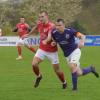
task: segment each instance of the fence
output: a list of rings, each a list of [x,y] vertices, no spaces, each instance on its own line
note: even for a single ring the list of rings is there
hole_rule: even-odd
[[[0,46],[16,46],[17,43],[19,39],[19,37],[15,36],[4,36],[0,37]],[[86,37],[85,46],[100,46],[100,36],[98,35],[99,36],[87,35]],[[35,46],[35,45],[39,45],[40,40],[39,36],[35,37],[31,37],[27,38],[27,42],[32,45]]]

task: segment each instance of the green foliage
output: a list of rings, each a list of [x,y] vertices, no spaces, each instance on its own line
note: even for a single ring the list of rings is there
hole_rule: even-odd
[[[71,22],[71,27],[75,28],[76,30],[82,33],[87,34],[86,30],[81,24],[78,20],[75,20],[72,24]]]
[[[65,21],[67,26],[71,24],[72,23],[74,23],[74,26],[78,28],[77,29],[85,33],[90,34],[100,34],[100,28],[99,30],[100,22],[100,0],[37,0],[7,0],[7,2],[0,2],[0,27],[4,29],[7,29],[5,28],[4,28],[6,23],[10,23],[9,24],[12,29],[19,21],[19,19],[22,15],[23,16],[26,18],[27,23],[29,23],[32,27],[38,18],[38,14],[41,10],[45,10],[48,11],[49,15],[51,20],[54,21],[58,18],[63,18]],[[7,30],[3,30],[5,31]],[[6,35],[8,35],[7,33]]]
[[[4,16],[3,21],[4,19],[4,24],[6,24],[6,22],[9,22],[12,27],[18,22],[19,18],[19,17],[24,16],[25,16],[26,19],[29,24],[32,25],[36,22],[38,14],[41,10],[45,10],[48,11],[49,15],[51,20],[55,21],[58,18],[64,18],[64,20],[65,20],[67,24],[73,21],[80,12],[81,10],[81,1],[83,0],[37,0],[39,1],[33,0],[23,0],[25,1],[19,0],[9,0],[3,4],[7,6],[3,7],[6,9],[5,13],[3,14]],[[5,27],[2,24],[1,22],[2,27]]]
[[[8,36],[12,35],[16,35],[12,32],[12,27],[10,23],[5,23],[2,29],[4,34],[4,35],[8,35]]]
[[[86,2],[83,6],[82,12],[80,14],[77,19],[85,29],[88,34],[96,35],[100,35],[100,0],[84,0],[82,1]]]

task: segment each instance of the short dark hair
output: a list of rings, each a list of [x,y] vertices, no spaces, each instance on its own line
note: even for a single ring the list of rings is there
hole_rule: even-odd
[[[43,10],[44,11],[40,11],[40,15],[42,13],[45,13],[48,17],[48,12]]]
[[[63,19],[59,18],[58,20],[57,18],[57,22],[62,22],[64,24],[65,23]]]
[[[19,17],[22,18],[26,18],[23,16]]]

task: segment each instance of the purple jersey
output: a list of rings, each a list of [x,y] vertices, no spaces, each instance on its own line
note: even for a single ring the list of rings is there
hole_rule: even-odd
[[[64,56],[67,57],[78,47],[76,43],[75,42],[75,38],[77,31],[75,29],[71,28],[65,28],[64,32],[62,33],[59,32],[55,29],[52,30],[52,36],[56,43],[57,42],[59,44],[64,53]]]

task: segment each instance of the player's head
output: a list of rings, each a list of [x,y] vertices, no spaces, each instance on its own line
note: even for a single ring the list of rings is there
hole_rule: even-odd
[[[56,24],[56,29],[61,32],[63,32],[65,28],[65,23],[63,19],[57,19]]]
[[[20,17],[20,22],[23,23],[25,22],[25,18],[23,17],[24,16]]]
[[[41,11],[39,14],[39,20],[43,22],[44,23],[48,22],[48,13],[45,11]]]

